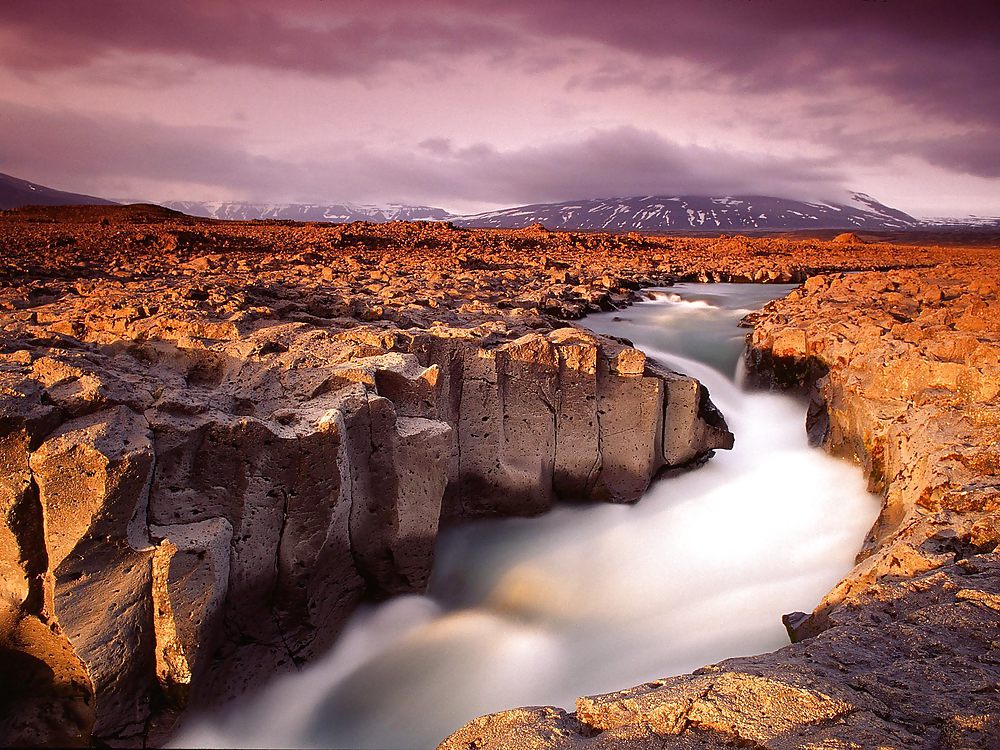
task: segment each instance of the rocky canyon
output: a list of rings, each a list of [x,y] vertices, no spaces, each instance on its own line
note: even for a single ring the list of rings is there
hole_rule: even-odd
[[[732,660],[606,695],[579,698],[575,713],[552,707],[515,709],[473,720],[442,743],[445,748],[710,747],[986,747],[1000,743],[1000,567],[996,554],[1000,492],[1000,258],[994,238],[841,235],[827,241],[808,237],[666,237],[525,229],[468,229],[445,223],[323,224],[196,219],[154,206],[33,208],[0,213],[0,567],[1,741],[7,744],[162,745],[189,707],[219,706],[273,675],[296,670],[330,649],[359,603],[426,589],[439,528],[477,518],[540,515],[560,502],[635,503],[653,480],[696,468],[738,440],[700,382],[653,361],[628,342],[594,334],[574,323],[590,313],[640,304],[644,288],[685,281],[792,282],[802,286],[748,318],[747,376],[756,387],[793,390],[810,400],[807,431],[814,444],[859,464],[884,505],[851,573],[811,612],[785,616],[791,644],[775,653]]]

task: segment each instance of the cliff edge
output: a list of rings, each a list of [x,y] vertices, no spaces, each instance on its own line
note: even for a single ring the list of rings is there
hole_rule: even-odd
[[[172,233],[156,262],[174,266],[163,273],[144,275],[145,254],[114,258],[118,226],[58,223],[51,270],[4,288],[0,358],[0,493],[5,522],[0,527],[0,663],[19,683],[4,685],[0,734],[9,744],[158,743],[186,705],[220,704],[281,671],[295,669],[329,648],[358,602],[426,588],[439,524],[484,516],[536,515],[563,501],[635,502],[658,472],[697,465],[734,440],[703,386],[691,378],[663,369],[626,344],[558,325],[531,304],[510,315],[480,309],[445,282],[432,326],[374,313],[364,292],[340,293],[338,282],[355,287],[374,276],[407,280],[428,268],[381,270],[352,259],[340,271],[271,249],[183,257]],[[103,244],[110,252],[92,256],[80,270],[57,262],[60,249]],[[393,305],[426,309],[430,301],[401,289]],[[468,273],[462,282],[479,286],[490,274]]]

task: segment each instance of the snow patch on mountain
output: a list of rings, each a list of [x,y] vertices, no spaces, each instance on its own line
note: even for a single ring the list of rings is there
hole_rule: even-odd
[[[253,220],[258,219],[326,222],[450,221],[460,226],[479,227],[517,228],[539,223],[552,230],[657,231],[727,231],[825,229],[885,231],[921,228],[924,223],[903,212],[885,205],[865,193],[855,192],[838,201],[811,202],[757,195],[700,196],[696,195],[621,197],[524,205],[470,215],[454,215],[440,208],[389,203],[383,205],[347,203],[315,204],[229,202],[164,202],[164,206],[193,215],[232,220]]]
[[[287,220],[312,222],[339,222],[367,221],[380,223],[391,221],[448,221],[452,215],[442,209],[425,206],[412,206],[392,203],[383,205],[346,203],[324,204],[219,202],[166,201],[159,204],[194,216],[230,220]]]
[[[551,229],[600,229],[617,231],[646,230],[673,230],[839,229],[899,230],[917,227],[920,222],[905,213],[884,205],[864,193],[852,193],[845,203],[831,202],[815,203],[765,196],[649,196],[531,205],[452,218],[457,225],[473,227],[522,227],[539,222]]]

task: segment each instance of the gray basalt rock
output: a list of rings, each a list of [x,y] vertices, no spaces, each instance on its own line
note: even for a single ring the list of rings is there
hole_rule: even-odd
[[[46,587],[53,619],[85,667],[93,686],[96,716],[95,735],[126,737],[141,735],[149,712],[150,681],[154,660],[152,600],[152,551],[146,523],[146,506],[153,465],[153,449],[149,427],[144,418],[123,406],[66,422],[31,455],[30,463],[44,517],[45,540],[50,572]]]
[[[0,666],[27,676],[12,694],[18,717],[0,725],[0,741],[133,743],[168,736],[171,720],[187,706],[221,703],[328,650],[359,601],[426,589],[439,525],[477,516],[539,515],[561,501],[635,502],[659,471],[696,464],[732,439],[694,380],[657,368],[635,349],[575,328],[554,328],[549,314],[627,303],[634,279],[601,273],[592,285],[575,269],[579,290],[547,280],[531,280],[513,295],[506,287],[522,277],[498,256],[487,262],[471,257],[461,270],[449,258],[429,260],[419,275],[388,273],[358,249],[351,279],[302,257],[292,262],[280,254],[254,261],[214,251],[210,236],[171,245],[165,252],[184,254],[157,275],[127,280],[79,280],[53,291],[0,289]]]
[[[732,660],[606,695],[579,698],[573,714],[553,708],[514,709],[474,720],[442,742],[441,748],[698,748],[749,747],[774,749],[859,747],[959,749],[1000,747],[1000,705],[995,698],[1000,678],[1000,554],[1000,459],[996,438],[1000,424],[1000,323],[995,313],[1000,295],[1000,273],[980,266],[954,266],[928,272],[902,271],[815,279],[754,316],[747,361],[758,384],[805,389],[813,396],[808,426],[816,443],[861,463],[873,489],[884,494],[883,509],[852,570],[810,614],[792,612],[783,618],[793,644],[770,654]],[[701,399],[698,388],[682,382],[674,405]],[[684,442],[699,431],[689,425],[680,432],[674,455],[685,456]],[[665,374],[668,393],[674,381]]]
[[[448,477],[447,472],[450,450],[452,428],[444,422],[416,417],[397,417],[393,449],[397,488],[397,498],[395,504],[395,518],[391,520],[394,532],[390,546],[396,576],[403,579],[402,591],[422,591],[426,589],[432,565],[442,500]]]
[[[175,709],[224,701],[273,674],[297,667],[328,649],[359,600],[424,590],[430,574],[439,522],[484,515],[529,515],[545,512],[558,500],[635,501],[661,469],[685,465],[727,445],[731,435],[697,397],[697,382],[650,365],[635,349],[572,328],[511,338],[493,330],[437,329],[433,335],[375,328],[335,337],[301,324],[285,325],[226,342],[199,337],[231,335],[231,330],[141,318],[142,330],[185,332],[179,339],[87,346],[26,361],[42,379],[24,379],[27,396],[11,406],[1,455],[10,467],[2,485],[9,519],[37,516],[34,525],[8,522],[4,537],[6,632],[18,633],[25,616],[51,622],[84,671],[96,712],[95,737],[129,739],[144,733],[154,693]],[[117,336],[129,330],[116,321],[109,329]],[[107,321],[95,337],[108,339]]]
[[[558,499],[636,502],[660,470],[685,466],[708,457],[714,449],[732,447],[731,433],[697,381],[648,362],[642,352],[576,328],[562,328],[544,334],[531,333],[498,345],[457,337],[386,342],[381,345],[408,349],[439,369],[441,394],[436,416],[456,427],[445,502],[445,518],[464,518],[483,515],[532,515],[548,511]]]

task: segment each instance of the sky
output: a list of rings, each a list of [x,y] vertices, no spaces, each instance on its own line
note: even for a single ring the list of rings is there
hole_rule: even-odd
[[[1000,5],[993,0],[505,0],[383,0],[379,2],[344,0],[4,0],[0,5],[0,171],[60,189],[112,198],[289,202],[405,203],[436,206],[463,213],[527,203],[652,194],[760,194],[833,201],[856,189],[917,216],[1000,215]]]

